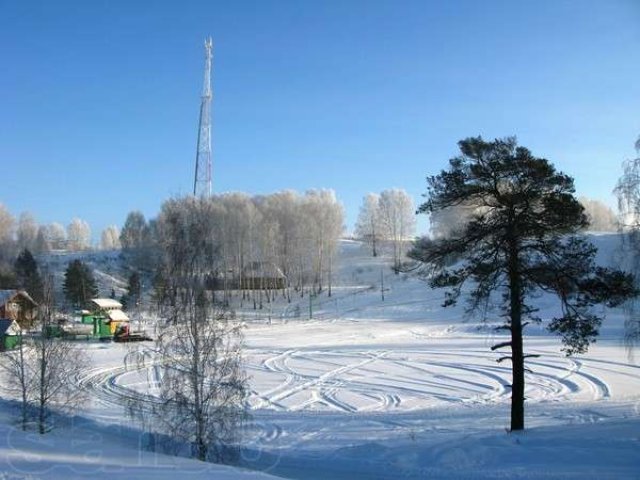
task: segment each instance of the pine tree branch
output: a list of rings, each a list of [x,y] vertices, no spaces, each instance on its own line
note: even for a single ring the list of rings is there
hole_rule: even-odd
[[[498,363],[500,363],[506,360],[512,361],[512,357],[510,356],[505,356],[500,358],[499,358],[495,361]]]
[[[512,346],[512,342],[511,341],[507,341],[505,342],[504,342],[491,346],[491,350],[494,351],[498,349],[506,347],[510,347]]]

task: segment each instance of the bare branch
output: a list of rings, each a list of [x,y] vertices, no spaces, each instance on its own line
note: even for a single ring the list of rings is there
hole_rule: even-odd
[[[492,346],[490,350],[494,351],[498,349],[506,347],[510,347],[512,346],[512,342],[510,341],[506,341]]]

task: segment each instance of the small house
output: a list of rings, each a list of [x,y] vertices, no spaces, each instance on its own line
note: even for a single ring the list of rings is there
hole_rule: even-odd
[[[15,320],[4,318],[0,319],[0,351],[7,351],[16,348],[20,343],[21,336],[20,328],[18,324]]]
[[[268,290],[275,289],[283,289],[286,285],[286,277],[280,268],[272,262],[250,262],[243,270],[240,285],[241,289],[257,290],[258,289]]]
[[[279,267],[273,263],[269,262],[251,262],[243,268],[240,273],[230,270],[227,275],[218,273],[216,276],[210,276],[207,280],[207,287],[211,290],[276,290],[285,288],[287,284],[287,278]]]
[[[15,320],[21,328],[30,328],[37,316],[37,310],[38,304],[23,290],[0,290],[0,319],[4,319]]]
[[[129,324],[129,318],[122,310],[122,304],[114,299],[108,298],[96,298],[91,300],[91,302],[94,307],[94,316],[103,316],[104,320],[104,323],[108,325],[110,334],[113,335],[121,324]]]

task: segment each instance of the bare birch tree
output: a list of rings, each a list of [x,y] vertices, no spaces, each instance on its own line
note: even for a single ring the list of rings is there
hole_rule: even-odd
[[[78,218],[74,218],[67,228],[67,233],[68,249],[72,251],[81,251],[90,248],[91,244],[91,230],[87,222]]]
[[[318,293],[323,290],[325,283],[329,288],[329,295],[331,291],[331,283],[333,263],[339,237],[343,230],[343,222],[344,216],[342,206],[338,201],[333,190],[310,190],[305,193],[303,207],[303,213],[305,217],[309,244],[312,248],[311,255],[313,270],[313,280],[314,288]]]
[[[54,314],[54,293],[52,277],[47,277],[44,289],[44,299],[38,310],[40,334],[27,340],[20,331],[21,340],[19,348],[7,354],[3,360],[2,366],[7,385],[11,386],[21,401],[21,422],[24,430],[34,421],[39,434],[48,433],[52,425],[52,415],[56,412],[67,412],[77,407],[84,398],[84,392],[77,386],[77,374],[87,366],[86,356],[82,350],[72,343],[51,336],[49,327]]]
[[[118,227],[114,225],[111,225],[104,229],[101,234],[101,248],[104,250],[113,250],[121,248],[120,237],[120,233]]]
[[[0,245],[5,244],[13,240],[13,238],[15,231],[15,218],[6,207],[6,206],[0,203]]]
[[[203,244],[211,251],[203,273],[214,279],[215,290],[223,290],[223,301],[228,304],[237,293],[240,303],[249,298],[254,304],[254,308],[263,308],[263,301],[271,302],[279,291],[290,300],[290,288],[303,295],[309,285],[316,293],[328,288],[330,294],[339,237],[343,230],[344,215],[342,206],[332,190],[313,190],[301,195],[291,191],[280,192],[271,195],[250,197],[240,193],[231,193],[212,197],[199,203],[190,198],[176,199],[166,202],[157,222],[156,234],[158,247],[164,249],[168,238],[183,232],[206,228],[211,233]],[[156,282],[158,290],[167,286]]]
[[[357,237],[369,244],[372,250],[372,256],[376,257],[378,254],[379,239],[381,232],[381,224],[379,202],[380,198],[378,194],[373,193],[369,193],[364,197],[357,221],[355,231]]]
[[[67,239],[66,232],[64,228],[60,223],[54,222],[47,227],[47,233],[49,241],[51,248],[56,250],[65,249],[67,245]]]
[[[384,237],[389,243],[392,253],[394,270],[397,274],[400,270],[402,262],[415,234],[415,207],[413,201],[406,191],[399,189],[392,189],[381,192],[379,203],[381,222],[383,226]]]
[[[32,214],[28,212],[22,212],[19,218],[17,230],[17,239],[19,250],[27,249],[33,251],[35,250],[38,233],[38,225]]]
[[[34,251],[38,253],[46,253],[50,251],[52,247],[50,238],[49,234],[49,230],[47,225],[39,225],[38,230],[34,247]]]
[[[156,421],[163,432],[192,445],[194,456],[200,460],[225,461],[229,452],[238,444],[242,424],[246,416],[243,404],[247,392],[246,379],[241,363],[242,334],[241,325],[230,313],[213,304],[203,284],[194,284],[181,289],[177,303],[176,323],[169,322],[163,326],[156,340],[156,360],[161,366],[159,402],[153,404]]]
[[[624,262],[623,266],[631,270],[638,279],[640,272],[640,136],[635,143],[636,157],[623,162],[623,172],[617,183],[614,192],[618,199],[619,223],[622,235],[620,249]],[[629,349],[629,353],[633,354],[634,350],[640,343],[640,319],[638,312],[640,305],[637,298],[626,302],[625,307],[626,312],[625,329],[625,343]]]
[[[158,399],[149,403],[155,420],[151,423],[158,431],[190,444],[195,457],[201,460],[221,461],[237,442],[245,415],[244,402],[247,390],[246,379],[241,363],[242,334],[241,325],[230,312],[214,302],[211,293],[206,290],[206,279],[220,251],[220,244],[216,241],[215,202],[210,199],[189,197],[165,202],[158,220],[158,235],[162,256],[163,294],[161,300],[163,318],[152,355],[161,369]]]
[[[25,357],[25,352],[26,348],[22,329],[16,326],[16,331],[11,330],[7,332],[19,336],[19,343],[15,350],[7,352],[3,357],[0,366],[5,387],[10,393],[19,398],[21,414],[21,426],[23,430],[27,430],[30,420],[30,415],[32,387],[31,386],[32,380]]]
[[[1,202],[0,205],[0,277],[8,278],[11,276],[10,269],[8,266],[17,252],[15,241],[15,228],[16,224],[14,216],[11,213]]]

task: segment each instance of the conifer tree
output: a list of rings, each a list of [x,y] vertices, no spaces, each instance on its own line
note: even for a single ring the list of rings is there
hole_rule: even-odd
[[[65,278],[63,288],[65,296],[70,303],[76,307],[81,307],[98,294],[98,288],[92,272],[89,267],[79,260],[74,260],[69,264],[65,273]]]
[[[479,206],[464,227],[448,238],[418,240],[410,256],[430,266],[431,271],[430,286],[447,288],[444,306],[455,304],[465,283],[470,283],[470,310],[480,309],[486,316],[488,301],[499,301],[504,321],[498,328],[509,333],[510,339],[495,345],[491,349],[509,348],[511,352],[497,361],[511,361],[512,371],[511,431],[524,429],[525,358],[537,356],[524,353],[523,332],[528,323],[544,321],[536,313],[536,309],[528,300],[532,294],[540,291],[555,294],[559,299],[561,310],[559,315],[549,320],[547,326],[550,331],[560,335],[567,355],[584,352],[597,336],[602,317],[592,312],[590,307],[600,303],[613,307],[636,295],[632,276],[621,271],[597,267],[595,261],[596,248],[578,233],[588,225],[584,209],[575,197],[573,179],[555,169],[549,161],[534,157],[528,149],[516,145],[515,137],[487,142],[478,137],[459,141],[461,155],[450,160],[450,168],[428,179],[427,201],[419,209],[419,213],[432,213],[464,203]]]
[[[43,284],[36,260],[28,249],[24,249],[17,258],[14,265],[17,287],[24,290],[37,302],[41,302],[43,295]]]

